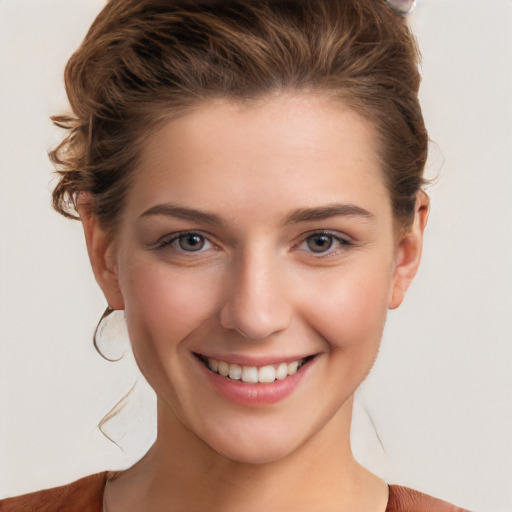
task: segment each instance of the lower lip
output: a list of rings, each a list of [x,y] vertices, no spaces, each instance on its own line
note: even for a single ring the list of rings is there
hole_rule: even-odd
[[[238,380],[234,380],[220,375],[209,370],[202,362],[198,361],[212,386],[224,397],[230,401],[239,405],[248,406],[255,406],[273,404],[285,399],[297,388],[313,363],[312,359],[299,369],[297,373],[282,380],[276,380],[271,383],[248,383]]]

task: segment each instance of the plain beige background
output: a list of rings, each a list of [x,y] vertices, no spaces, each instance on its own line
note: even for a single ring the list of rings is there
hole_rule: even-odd
[[[424,55],[422,97],[425,117],[433,141],[428,174],[441,176],[431,191],[432,209],[422,268],[402,308],[390,313],[379,362],[359,393],[354,422],[353,447],[361,460],[391,483],[406,484],[479,512],[511,512],[512,503],[512,215],[509,203],[512,196],[512,0],[421,0],[411,21]],[[93,472],[129,466],[144,453],[154,437],[153,396],[138,374],[129,353],[115,365],[100,358],[92,347],[92,331],[105,305],[89,269],[79,224],[61,218],[50,210],[51,168],[45,153],[61,136],[47,118],[66,109],[61,75],[66,61],[104,2],[100,0],[0,0],[0,321],[0,497],[66,483]],[[104,428],[122,448],[108,441],[96,427],[100,420],[137,381],[127,408]],[[114,349],[118,353],[126,349],[121,340]]]

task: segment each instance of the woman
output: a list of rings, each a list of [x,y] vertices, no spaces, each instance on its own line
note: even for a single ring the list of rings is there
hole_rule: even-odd
[[[387,311],[399,306],[419,264],[429,201],[421,188],[428,141],[418,103],[417,49],[408,30],[384,4],[375,0],[266,2],[110,1],[66,69],[66,86],[75,117],[54,118],[70,134],[52,154],[62,176],[54,192],[54,207],[66,216],[80,215],[94,273],[109,305],[105,314],[124,309],[136,362],[158,396],[158,438],[146,457],[121,474],[97,474],[65,487],[1,502],[0,510],[277,510],[457,510],[453,506],[411,490],[389,485],[356,463],[349,446],[353,393],[369,372],[376,357]]]

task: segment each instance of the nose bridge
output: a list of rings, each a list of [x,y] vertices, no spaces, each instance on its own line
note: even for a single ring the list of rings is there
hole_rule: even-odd
[[[233,262],[227,288],[226,298],[221,310],[221,323],[224,328],[235,330],[248,340],[261,340],[287,328],[291,319],[291,304],[287,296],[287,290],[283,283],[284,277],[283,273],[279,267],[278,259],[272,251],[258,247],[256,251],[248,248],[237,258]]]

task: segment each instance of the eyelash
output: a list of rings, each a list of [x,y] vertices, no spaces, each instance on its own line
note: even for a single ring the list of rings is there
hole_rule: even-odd
[[[325,258],[338,255],[341,252],[354,245],[354,243],[346,236],[342,236],[339,234],[324,230],[319,230],[321,231],[310,232],[303,237],[301,242],[292,248],[296,250],[308,242],[316,237],[324,236],[331,238],[331,243],[325,251],[316,252],[310,249],[308,252],[318,258]]]
[[[200,254],[213,248],[217,248],[217,245],[210,240],[209,236],[197,231],[187,231],[173,234],[171,238],[165,238],[157,243],[157,249],[164,249],[170,246],[183,254]],[[290,248],[294,251],[300,250],[300,248],[316,237],[326,237],[330,239],[330,243],[326,250],[322,251],[314,251],[309,247],[304,250],[318,258],[324,258],[336,255],[341,251],[345,250],[349,247],[354,245],[352,241],[347,237],[342,236],[329,231],[321,230],[308,233],[302,237],[301,241]],[[196,236],[202,238],[203,244],[197,251],[192,250],[188,251],[178,246],[180,240],[184,240],[187,236],[190,237]],[[332,247],[337,244],[337,248]]]
[[[199,250],[195,251],[188,251],[178,246],[180,240],[182,240],[188,237],[196,236],[201,238],[205,245],[207,244],[209,245],[208,249],[216,248],[216,245],[210,240],[208,236],[200,232],[194,231],[188,231],[186,232],[181,232],[173,234],[171,238],[164,238],[158,242],[156,248],[159,249],[164,249],[171,246],[175,249],[181,253],[186,254],[199,254],[203,252],[203,245]]]

